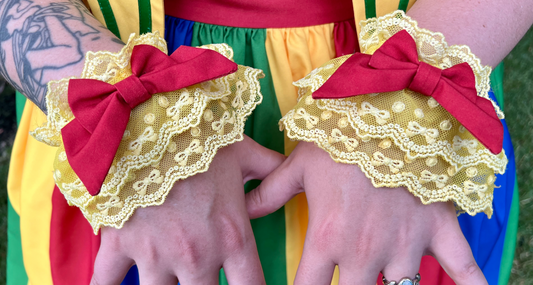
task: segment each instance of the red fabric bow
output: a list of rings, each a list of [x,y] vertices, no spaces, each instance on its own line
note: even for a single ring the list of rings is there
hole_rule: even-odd
[[[372,55],[357,53],[352,56],[336,70],[334,74],[312,95],[314,99],[335,99],[373,93],[398,91],[407,88],[425,95],[431,96],[452,115],[484,145],[494,154],[500,153],[502,149],[503,137],[503,127],[490,100],[477,96],[474,73],[468,63],[461,63],[447,69],[442,70],[418,60],[417,48],[414,39],[404,30],[397,33],[389,39]]]
[[[62,137],[69,163],[91,195],[97,195],[109,170],[126,128],[132,108],[149,99],[153,94],[177,90],[195,84],[227,75],[236,71],[238,66],[234,63],[215,51],[182,46],[169,56],[152,46],[146,45],[136,45],[133,50],[131,59],[132,75],[114,85],[91,79],[73,79],[69,81],[68,98],[70,107],[75,118],[62,129]]]

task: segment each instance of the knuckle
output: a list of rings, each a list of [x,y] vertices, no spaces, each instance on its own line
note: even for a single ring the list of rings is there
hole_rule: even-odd
[[[458,268],[456,273],[457,277],[461,280],[468,280],[477,275],[479,270],[478,266],[476,262],[472,260],[464,264]]]
[[[230,252],[237,252],[242,251],[250,240],[251,236],[246,231],[243,222],[239,223],[236,219],[222,214],[219,221],[222,228],[221,231],[221,235],[224,247],[224,248]]]
[[[311,231],[308,240],[311,246],[313,246],[317,251],[322,252],[328,251],[329,248],[333,246],[338,237],[338,233],[336,221],[330,218],[324,220]]]
[[[178,254],[183,264],[192,269],[201,267],[202,257],[201,250],[194,238],[188,237],[183,237],[178,239],[177,246]]]

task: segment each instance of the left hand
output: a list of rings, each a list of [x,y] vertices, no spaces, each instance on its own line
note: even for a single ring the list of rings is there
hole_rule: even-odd
[[[340,277],[339,284],[375,284],[380,271],[390,280],[398,281],[405,277],[414,278],[419,269],[421,257],[427,254],[433,255],[454,281],[458,284],[488,284],[475,261],[469,246],[460,229],[453,204],[442,202],[424,205],[404,188],[375,188],[358,166],[334,162],[326,152],[311,143],[300,142],[288,159],[265,179],[260,186],[246,196],[247,209],[251,218],[261,217],[279,208],[297,194],[305,191],[309,207],[309,223],[303,253],[294,284],[330,284],[335,265],[339,265]]]

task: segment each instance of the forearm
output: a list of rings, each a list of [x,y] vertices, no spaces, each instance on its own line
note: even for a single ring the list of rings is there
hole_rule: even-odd
[[[408,12],[407,14],[418,22],[419,27],[443,33],[448,44],[468,45],[474,54],[480,58],[483,65],[496,66],[514,47],[533,23],[533,1],[527,0],[517,0],[505,1],[501,0],[491,1],[465,0],[418,0]]]
[[[71,76],[79,76],[83,68],[85,54],[89,51],[107,50],[115,52],[119,50],[124,44],[90,14],[81,1],[75,0],[49,0],[32,2],[23,0],[0,0],[0,73],[6,80],[38,106],[42,110],[46,112],[45,96],[47,91],[47,82]]]

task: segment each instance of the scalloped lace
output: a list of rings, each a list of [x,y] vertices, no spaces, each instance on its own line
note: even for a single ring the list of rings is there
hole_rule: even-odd
[[[494,189],[495,173],[504,173],[507,159],[504,152],[494,155],[480,143],[452,116],[432,98],[406,89],[400,91],[362,95],[341,99],[314,100],[311,95],[351,56],[347,55],[330,61],[295,83],[299,90],[299,103],[280,122],[280,129],[286,128],[288,138],[313,142],[328,152],[335,161],[344,163],[357,164],[376,187],[405,187],[426,204],[439,201],[454,201],[458,212],[466,212],[472,215],[482,211],[491,217],[492,211],[492,193]],[[360,41],[363,52],[371,54],[385,41],[400,30],[407,30],[416,41],[420,60],[440,68],[446,68],[467,61],[475,73],[478,96],[488,99],[490,67],[483,67],[467,46],[448,46],[441,33],[434,33],[417,27],[417,23],[400,10],[382,17],[369,19],[362,22]],[[492,102],[500,119],[505,117],[494,101]]]
[[[96,234],[101,226],[121,228],[138,207],[143,207],[162,204],[175,181],[206,171],[218,149],[222,147],[243,139],[244,122],[262,99],[258,79],[263,76],[261,70],[240,66],[238,71],[227,76],[171,92],[158,94],[133,109],[128,125],[112,165],[98,195],[92,197],[69,165],[62,143],[60,131],[73,117],[67,101],[68,78],[49,83],[49,91],[47,95],[48,123],[32,132],[33,136],[40,141],[59,147],[54,165],[54,179],[69,203],[78,206],[91,224]],[[150,44],[166,52],[166,43],[158,34],[154,33],[140,36],[131,36],[126,46],[117,54],[106,52],[87,53],[84,71],[81,78],[99,79],[113,84],[131,75],[130,58],[133,47],[138,44]],[[214,50],[232,60],[233,50],[226,44],[216,44],[202,47]]]

